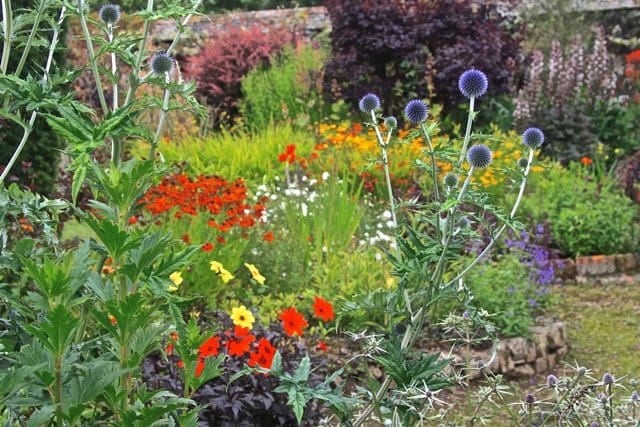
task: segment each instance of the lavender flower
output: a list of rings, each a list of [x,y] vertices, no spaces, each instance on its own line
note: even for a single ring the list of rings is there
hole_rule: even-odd
[[[463,95],[468,98],[474,98],[482,96],[486,93],[488,86],[488,81],[486,76],[483,72],[476,69],[471,69],[466,71],[460,76],[458,84],[460,90]]]
[[[603,377],[602,381],[604,385],[609,385],[613,384],[615,380],[614,379],[613,375],[609,373],[605,373]]]
[[[552,374],[547,377],[547,383],[549,387],[555,387],[558,383],[558,378],[554,375]]]
[[[379,109],[381,104],[380,99],[377,95],[372,93],[368,93],[360,99],[359,104],[359,108],[362,112],[366,113],[370,113]]]

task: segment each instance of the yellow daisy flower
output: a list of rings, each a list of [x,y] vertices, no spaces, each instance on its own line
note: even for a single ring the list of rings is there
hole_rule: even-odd
[[[225,269],[221,263],[216,261],[211,261],[210,264],[210,269],[220,277],[225,284],[227,283],[235,277],[229,272],[229,271]]]
[[[168,288],[169,291],[173,292],[177,291],[179,286],[183,283],[182,273],[178,271],[177,271],[173,273],[169,276],[169,277],[173,285],[170,285]]]
[[[239,326],[245,328],[251,329],[254,322],[255,322],[255,318],[251,312],[243,305],[232,308],[231,316],[230,316],[232,320],[234,325]]]
[[[245,263],[244,265],[245,265],[250,272],[252,276],[253,279],[261,285],[263,285],[265,281],[265,277],[261,275],[258,269],[252,264]]]

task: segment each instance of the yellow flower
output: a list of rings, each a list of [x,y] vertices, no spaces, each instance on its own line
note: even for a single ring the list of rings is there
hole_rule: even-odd
[[[239,326],[245,328],[251,329],[254,322],[255,322],[255,318],[251,312],[243,305],[232,308],[231,316],[230,316],[232,320],[234,325]]]
[[[179,286],[183,283],[182,273],[178,271],[172,273],[169,277],[173,284],[168,287],[169,291],[173,292],[177,291]]]
[[[254,280],[260,284],[261,285],[263,285],[265,281],[265,277],[261,275],[257,268],[252,264],[245,263],[244,265],[245,265],[250,272]]]
[[[225,269],[221,263],[216,261],[211,261],[210,264],[210,269],[220,277],[225,284],[227,283],[235,277],[229,272],[229,271]]]

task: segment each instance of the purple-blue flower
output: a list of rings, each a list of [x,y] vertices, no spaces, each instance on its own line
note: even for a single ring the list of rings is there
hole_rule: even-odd
[[[423,122],[427,119],[429,108],[425,102],[419,99],[415,99],[408,102],[404,110],[405,117],[412,123],[419,124]]]
[[[464,72],[460,77],[458,83],[459,89],[464,96],[468,98],[476,98],[485,94],[488,88],[488,81],[486,76],[483,72],[476,69],[471,69]]]
[[[381,104],[380,99],[377,95],[372,93],[368,93],[360,99],[359,104],[359,108],[362,112],[366,113],[370,113],[379,109]]]
[[[162,74],[169,73],[173,70],[174,64],[174,58],[165,52],[161,51],[154,54],[151,59],[151,68],[154,73],[158,74]]]
[[[522,141],[524,145],[532,149],[536,149],[542,146],[544,142],[544,134],[539,128],[533,127],[525,130],[522,136]]]
[[[108,3],[103,5],[99,8],[98,15],[99,19],[106,24],[114,25],[120,20],[121,16],[121,11],[119,5]]]
[[[489,148],[482,144],[477,144],[470,148],[467,154],[467,160],[472,167],[481,169],[488,167],[492,160],[492,154]]]

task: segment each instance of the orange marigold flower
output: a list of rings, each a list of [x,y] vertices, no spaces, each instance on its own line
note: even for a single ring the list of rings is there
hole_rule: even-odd
[[[583,165],[587,166],[592,164],[593,162],[594,161],[590,158],[585,156],[586,157],[582,157],[580,161]]]
[[[323,341],[318,341],[317,346],[316,346],[318,350],[325,352],[327,351],[328,347],[327,343]]]
[[[263,236],[263,240],[267,242],[273,242],[274,238],[274,233],[271,231],[267,231]]]
[[[201,246],[201,250],[205,252],[209,252],[213,250],[214,249],[214,245],[212,243],[208,242],[207,242]]]
[[[334,313],[332,304],[320,297],[315,296],[314,299],[314,303],[313,305],[315,316],[321,319],[326,322],[330,321],[334,319]]]
[[[290,307],[284,311],[280,314],[279,319],[283,321],[283,327],[286,334],[292,337],[294,334],[303,335],[303,328],[309,325],[308,324],[302,315],[294,307]]]
[[[205,341],[199,348],[199,353],[200,357],[218,356],[219,352],[220,342],[220,337],[214,336]]]

